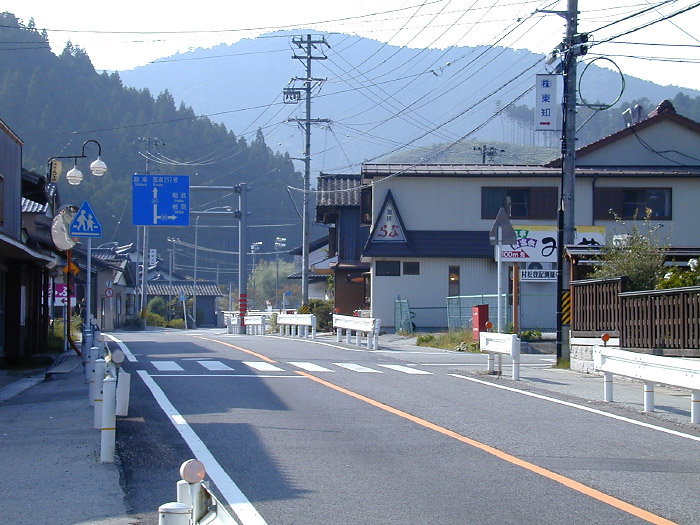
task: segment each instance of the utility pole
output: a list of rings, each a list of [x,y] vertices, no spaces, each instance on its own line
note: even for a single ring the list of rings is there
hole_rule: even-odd
[[[247,218],[248,214],[247,207],[247,193],[248,189],[246,183],[241,183],[235,187],[234,191],[239,194],[239,209],[234,214],[240,220],[239,231],[239,293],[239,309],[242,326],[247,312],[247,279],[246,256],[248,243],[247,238]]]
[[[148,263],[146,258],[148,250],[148,227],[144,225],[143,230],[142,272],[141,289],[141,316],[143,329],[145,329],[147,320],[147,281]],[[148,138],[140,138],[146,143],[146,166],[145,170],[147,175],[150,175],[150,147],[153,142],[153,145],[164,144],[159,139],[147,137]],[[137,255],[138,253],[138,246],[137,248]]]
[[[309,211],[311,152],[311,123],[329,123],[329,119],[311,119],[311,95],[312,87],[316,84],[326,80],[311,77],[312,60],[322,60],[328,58],[324,55],[314,55],[313,51],[320,46],[330,47],[323,37],[314,38],[309,34],[304,37],[292,37],[292,43],[305,53],[301,55],[294,54],[292,58],[304,61],[306,68],[306,78],[300,78],[296,77],[291,80],[304,82],[302,88],[284,88],[283,93],[284,103],[298,103],[301,98],[301,91],[305,92],[306,111],[304,119],[288,119],[295,122],[301,123],[305,132],[305,143],[303,160],[305,165],[303,193],[302,240],[302,311],[308,307],[309,277],[310,215]]]
[[[569,329],[563,328],[570,323],[570,289],[571,267],[570,262],[564,256],[565,246],[575,244],[575,178],[577,89],[576,84],[577,58],[587,53],[588,34],[578,34],[577,18],[578,14],[578,0],[567,0],[567,11],[542,11],[558,14],[566,19],[566,32],[564,40],[559,48],[562,53],[562,61],[558,69],[564,76],[563,106],[562,159],[561,194],[558,212],[557,292],[557,339],[556,343],[557,363],[564,359],[569,359]]]

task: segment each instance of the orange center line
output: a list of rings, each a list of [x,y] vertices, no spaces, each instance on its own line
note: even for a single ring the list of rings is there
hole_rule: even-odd
[[[192,337],[208,341],[214,342],[233,348],[258,358],[269,363],[276,363],[278,362],[268,357],[250,350],[241,347],[225,342],[201,336],[192,335]]]
[[[651,523],[668,525],[675,523],[650,512],[564,476],[529,462],[485,444],[391,406],[334,384],[302,371],[297,371],[296,373],[334,390],[354,398],[397,416],[481,450],[502,460],[530,471],[609,505]]]

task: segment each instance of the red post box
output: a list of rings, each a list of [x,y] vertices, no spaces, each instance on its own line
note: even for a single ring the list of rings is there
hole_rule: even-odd
[[[473,341],[478,342],[480,338],[480,332],[487,330],[486,324],[489,320],[488,306],[486,303],[481,305],[476,305],[472,307],[472,319]]]

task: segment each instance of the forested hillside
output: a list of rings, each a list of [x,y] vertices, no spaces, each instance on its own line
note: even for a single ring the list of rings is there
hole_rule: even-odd
[[[274,153],[267,145],[261,131],[249,142],[222,125],[195,115],[194,111],[182,102],[178,107],[168,90],[154,96],[148,89],[125,88],[118,74],[97,73],[84,51],[69,44],[59,57],[51,53],[46,35],[34,28],[32,21],[23,27],[13,14],[3,13],[0,18],[0,117],[24,142],[23,167],[44,175],[49,157],[81,154],[81,147],[86,140],[93,139],[99,142],[109,172],[99,179],[91,175],[88,165],[97,155],[97,146],[88,143],[79,165],[86,178],[80,186],[69,186],[62,176],[59,187],[62,202],[80,205],[87,198],[95,210],[104,232],[101,242],[131,243],[137,239],[131,216],[131,174],[147,172],[190,176],[191,185],[231,186],[241,182],[249,183],[250,224],[256,227],[250,241],[264,241],[263,251],[270,250],[276,236],[286,236],[290,247],[300,242],[300,222],[286,186],[300,187],[301,179],[288,154]],[[191,210],[229,205],[238,209],[238,196],[229,191],[192,191]],[[167,237],[177,237],[192,243],[195,228],[152,227],[151,243],[166,260]],[[229,235],[208,236],[207,227],[213,220],[204,217],[200,222],[199,243],[237,252],[237,229],[231,227]],[[65,161],[64,172],[70,169],[72,161]],[[272,224],[284,224],[289,226],[265,227]],[[235,226],[238,222],[233,220],[226,223]]]

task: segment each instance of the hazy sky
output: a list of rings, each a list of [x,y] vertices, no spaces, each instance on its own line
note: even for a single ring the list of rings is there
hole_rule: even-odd
[[[146,64],[150,61],[194,48],[234,42],[279,29],[311,29],[318,32],[339,32],[359,35],[400,46],[445,48],[451,45],[494,45],[530,49],[544,54],[562,41],[565,20],[556,14],[545,14],[535,10],[566,10],[567,1],[481,0],[304,0],[300,2],[285,0],[241,0],[225,2],[218,0],[151,2],[127,0],[106,2],[77,0],[62,2],[39,0],[5,0],[3,9],[13,13],[26,23],[33,17],[38,29],[47,29],[53,52],[60,53],[68,39],[87,51],[96,69],[123,70]],[[592,47],[586,60],[602,55],[616,62],[625,74],[648,79],[663,85],[670,84],[700,89],[700,8],[691,0],[651,2],[646,0],[579,0],[579,31],[592,31],[593,41],[600,42],[685,9],[691,9],[670,19]],[[646,9],[648,13],[620,20]],[[662,61],[642,57],[661,57]]]

